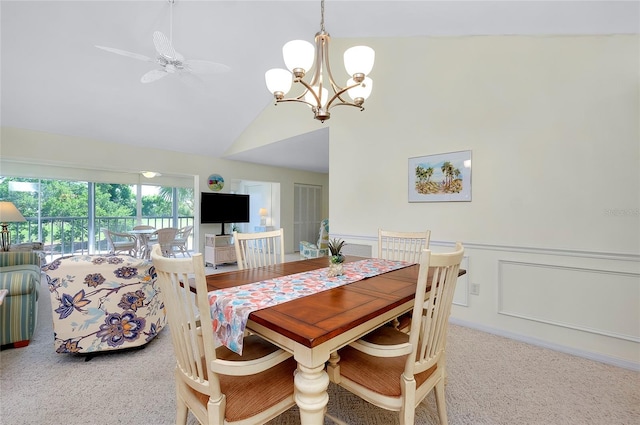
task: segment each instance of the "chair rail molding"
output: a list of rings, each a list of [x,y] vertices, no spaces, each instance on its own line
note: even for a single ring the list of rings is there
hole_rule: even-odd
[[[608,260],[636,262],[640,263],[640,253],[628,253],[597,251],[579,250],[552,248],[531,247],[520,245],[507,245],[495,244],[475,243],[462,241],[467,251],[472,249],[477,250],[500,251],[515,253],[562,256]],[[362,241],[373,245],[377,245],[377,236],[369,236],[346,234],[340,234],[331,232],[331,236],[340,238],[344,240]],[[456,241],[441,241],[432,239],[430,242],[430,247],[455,247]]]

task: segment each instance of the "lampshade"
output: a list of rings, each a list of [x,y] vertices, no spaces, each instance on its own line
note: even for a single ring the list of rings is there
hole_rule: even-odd
[[[315,50],[314,45],[307,41],[303,40],[293,40],[286,43],[282,48],[284,61],[288,69],[292,72],[297,68],[304,69],[305,73],[309,71],[313,65],[314,61],[314,56]]]
[[[347,73],[352,76],[359,73],[361,74],[368,75],[373,68],[375,56],[375,51],[371,48],[367,46],[355,46],[348,49],[344,52],[344,63]]]
[[[259,213],[260,216],[267,216],[267,209],[265,208],[260,208]]]
[[[26,220],[12,202],[8,201],[0,201],[0,223],[15,222],[25,222]]]
[[[354,100],[358,98],[361,98],[365,100],[369,97],[372,91],[372,86],[373,82],[371,78],[365,77],[364,81],[359,85],[350,89],[347,91],[350,97]],[[350,85],[356,84],[352,77],[347,82],[347,86],[352,86]]]
[[[292,74],[285,69],[277,68],[266,71],[265,75],[265,79],[268,90],[273,94],[280,92],[284,95],[284,94],[288,93],[291,88],[292,84]]]

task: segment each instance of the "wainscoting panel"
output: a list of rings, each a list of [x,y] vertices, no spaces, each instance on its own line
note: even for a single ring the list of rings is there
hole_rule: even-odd
[[[372,258],[372,246],[370,245],[362,244],[346,243],[342,249],[342,253],[345,255],[351,255],[369,258]]]
[[[568,267],[545,264],[498,260],[498,312],[502,314],[635,342],[640,342],[640,274],[584,268]]]

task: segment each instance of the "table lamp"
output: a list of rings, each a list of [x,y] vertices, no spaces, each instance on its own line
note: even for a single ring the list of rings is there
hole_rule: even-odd
[[[10,245],[10,233],[8,230],[8,222],[25,222],[26,220],[12,202],[8,201],[0,201],[0,210],[1,242],[1,251],[9,251]]]
[[[266,226],[266,222],[267,210],[266,208],[260,208],[259,213],[259,214],[261,217],[261,226]]]

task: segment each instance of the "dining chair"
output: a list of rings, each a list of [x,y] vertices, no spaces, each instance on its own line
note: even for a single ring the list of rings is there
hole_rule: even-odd
[[[114,254],[126,253],[127,254],[134,257],[137,255],[138,241],[135,235],[112,231],[107,228],[101,228],[101,230],[104,235],[108,245],[109,253]]]
[[[447,253],[433,253],[424,249],[421,256],[412,315],[412,324],[409,335],[390,326],[383,326],[331,355],[327,369],[331,381],[372,404],[388,410],[400,411],[400,424],[414,424],[415,409],[430,392],[434,389],[439,419],[442,425],[447,425],[447,415],[445,402],[446,346],[448,323],[459,267],[465,251],[461,243],[457,243],[454,251]]]
[[[235,423],[250,424],[262,424],[276,417],[294,405],[294,374],[297,364],[290,354],[256,335],[245,336],[241,356],[222,346],[216,348],[207,288],[203,257],[201,253],[194,254],[192,258],[166,258],[158,245],[153,248],[151,256],[165,301],[166,312],[176,360],[175,376],[177,403],[176,424],[185,424],[190,410],[201,424],[218,425]]]
[[[155,227],[150,225],[137,225],[133,227],[133,230],[155,230]]]
[[[161,228],[163,229],[158,229],[152,234],[147,243],[147,247],[146,252],[149,254],[155,245],[159,245],[164,256],[167,257],[171,256],[175,257],[175,254],[173,252],[173,245],[172,245],[178,231],[178,228]]]
[[[178,249],[182,253],[183,257],[187,254],[188,256],[192,256],[189,252],[187,247],[188,239],[193,229],[194,225],[190,225],[178,229],[178,230],[172,244],[172,250]]]
[[[389,260],[393,260],[408,261],[414,263],[418,263],[423,249],[428,249],[430,240],[430,231],[418,232],[401,232],[379,229],[378,232],[378,258]],[[411,314],[407,313],[391,321],[393,326],[404,331],[408,331],[411,321]]]
[[[278,264],[284,262],[284,231],[281,227],[280,229],[266,232],[248,233],[239,233],[234,231],[234,242],[236,253],[236,259],[239,270],[248,269],[270,265]]]
[[[423,249],[428,249],[430,240],[430,231],[418,232],[399,232],[379,229],[378,234],[378,258],[393,260],[407,261],[417,263],[420,259],[421,253]]]

